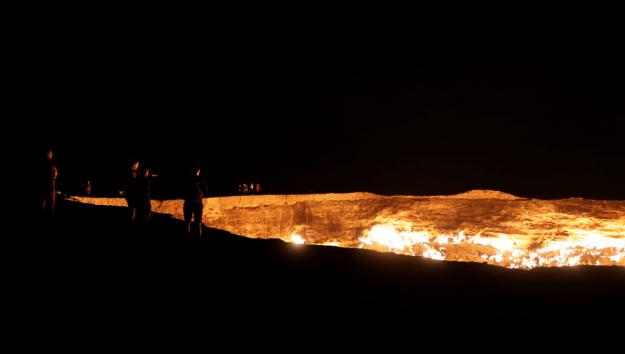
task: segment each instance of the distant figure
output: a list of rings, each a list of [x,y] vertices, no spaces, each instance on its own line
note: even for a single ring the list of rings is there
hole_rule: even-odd
[[[151,174],[149,168],[140,173],[139,169],[140,161],[136,161],[131,164],[130,174],[126,183],[124,193],[130,212],[130,222],[134,224],[140,221],[144,223],[148,222],[151,216],[151,204],[150,200],[151,186]]]
[[[250,183],[250,193],[254,193],[255,191],[255,185],[252,181],[252,183]]]
[[[152,174],[150,169],[146,168],[143,172],[142,176],[139,180],[139,189],[137,209],[137,214],[141,222],[146,223],[150,222],[151,214],[151,182]]]
[[[261,187],[260,183],[257,183],[256,186],[256,193],[260,193],[261,189]]]
[[[242,192],[242,184],[239,184],[238,187],[238,193],[241,194]]]
[[[207,194],[207,187],[205,179],[203,178],[201,169],[198,165],[193,170],[186,185],[185,192],[183,210],[187,233],[190,238],[192,234],[192,226],[197,229],[198,238],[201,239],[202,229],[201,225],[203,213],[203,199]]]
[[[90,197],[92,194],[92,184],[91,180],[87,180],[83,185],[84,193],[85,196]]]
[[[130,173],[126,182],[125,186],[124,195],[129,209],[130,215],[130,222],[135,224],[137,213],[137,207],[139,203],[140,195],[140,180],[139,169],[140,161],[135,161],[131,164]]]
[[[56,181],[59,174],[58,169],[54,163],[53,158],[54,154],[52,150],[48,150],[46,155],[47,159],[46,165],[44,172],[43,189],[42,187],[43,193],[42,210],[47,213],[52,214],[55,212],[56,202]]]
[[[248,185],[244,183],[243,186],[243,194],[247,194],[248,192]]]

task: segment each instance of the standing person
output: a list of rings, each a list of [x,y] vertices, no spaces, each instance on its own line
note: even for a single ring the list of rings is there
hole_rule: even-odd
[[[139,202],[140,190],[141,188],[140,183],[140,179],[139,170],[140,162],[135,160],[131,165],[130,169],[130,173],[126,182],[124,191],[124,195],[129,209],[130,219],[130,223],[135,223],[137,214],[137,209]]]
[[[145,224],[150,221],[151,213],[151,182],[152,174],[150,169],[146,168],[143,172],[141,177],[138,182],[137,209],[137,214],[141,222]]]
[[[183,210],[187,233],[190,238],[192,234],[192,226],[197,229],[198,238],[201,239],[202,229],[201,225],[203,213],[203,199],[207,194],[207,187],[206,182],[202,175],[202,171],[199,166],[195,166],[192,170],[186,185],[184,205],[183,206]]]
[[[53,151],[49,149],[46,154],[47,160],[45,167],[44,174],[43,197],[42,205],[42,209],[45,213],[52,214],[55,212],[56,202],[56,181],[59,174],[58,169],[54,163],[53,159],[54,155]]]
[[[92,183],[90,179],[87,179],[82,185],[84,195],[88,197],[90,197],[92,194]]]
[[[256,193],[260,193],[261,191],[261,187],[260,183],[257,183],[256,186]]]

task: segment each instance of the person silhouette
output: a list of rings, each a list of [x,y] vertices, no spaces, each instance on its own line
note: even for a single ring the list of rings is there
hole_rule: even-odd
[[[198,238],[201,239],[202,235],[202,229],[201,225],[203,214],[203,199],[207,194],[207,187],[206,182],[202,175],[202,171],[199,166],[195,166],[191,171],[191,173],[186,183],[184,200],[183,211],[187,234],[190,237],[192,237],[192,228],[197,229]]]
[[[140,162],[135,159],[131,165],[129,174],[125,185],[124,194],[129,210],[130,222],[134,224],[136,221],[138,204],[139,204],[141,186],[140,185],[140,179],[139,170]]]
[[[54,163],[53,159],[54,153],[50,148],[45,155],[47,159],[44,172],[43,194],[42,203],[42,209],[45,213],[50,214],[54,214],[56,207],[56,183],[59,173],[58,169]]]
[[[137,215],[141,223],[147,224],[150,220],[151,216],[151,182],[152,174],[150,168],[145,168],[138,182],[137,209]]]
[[[91,180],[89,179],[88,179],[83,183],[81,185],[84,196],[90,197],[92,195],[93,185]]]

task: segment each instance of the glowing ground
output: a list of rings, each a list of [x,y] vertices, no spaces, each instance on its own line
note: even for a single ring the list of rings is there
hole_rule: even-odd
[[[209,227],[220,229],[244,236],[259,238],[278,238],[288,242],[370,249],[451,261],[482,262],[505,267],[527,269],[538,267],[585,265],[612,265],[625,266],[625,201],[589,200],[578,198],[551,200],[526,199],[495,191],[478,190],[451,196],[382,196],[366,193],[295,195],[263,195],[205,198],[203,223]],[[152,200],[153,212],[168,214],[182,220],[182,200]],[[75,201],[97,205],[126,206],[124,199],[72,197]]]

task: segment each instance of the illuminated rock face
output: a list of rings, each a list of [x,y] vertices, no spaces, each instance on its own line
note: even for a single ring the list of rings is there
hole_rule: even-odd
[[[538,266],[558,266],[582,264],[625,266],[625,201],[607,201],[576,199],[549,200],[523,199],[495,191],[473,191],[453,196],[392,196],[388,197],[365,193],[303,195],[271,195],[206,198],[203,221],[205,225],[248,237],[273,238],[306,243],[370,249],[449,260],[482,262],[514,268],[532,268]],[[169,214],[182,220],[182,200],[152,201],[154,211]],[[95,204],[125,206],[125,200],[117,198],[87,198],[75,197],[78,201]]]

